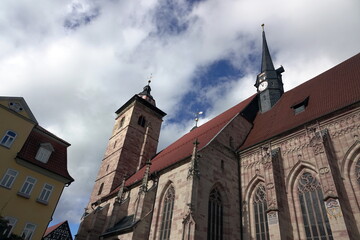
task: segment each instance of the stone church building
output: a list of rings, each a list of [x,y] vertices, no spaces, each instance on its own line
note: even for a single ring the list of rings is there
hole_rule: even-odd
[[[265,240],[290,239],[337,239],[360,239],[360,53],[353,57],[291,90],[284,92],[282,78],[283,67],[275,69],[270,55],[264,31],[261,70],[255,79],[256,94],[234,106],[201,126],[195,128],[161,151],[157,152],[158,138],[165,113],[157,108],[148,84],[141,93],[135,95],[117,110],[115,124],[96,179],[89,203],[82,218],[76,240],[110,239],[135,240],[149,239],[154,240],[226,240],[249,239]]]

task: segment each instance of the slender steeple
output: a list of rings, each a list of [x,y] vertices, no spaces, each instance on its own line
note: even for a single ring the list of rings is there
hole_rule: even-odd
[[[264,28],[264,24],[262,24],[263,29],[262,34],[263,43],[262,54],[262,59],[261,72],[270,71],[275,70],[271,57],[267,43]]]
[[[281,74],[285,70],[282,66],[275,70],[270,53],[266,39],[264,28],[264,24],[262,24],[263,31],[262,32],[262,44],[263,42],[262,51],[261,71],[258,75],[254,86],[257,88],[259,103],[259,108],[262,113],[267,111],[271,109],[281,97],[284,91],[283,88],[283,84]]]

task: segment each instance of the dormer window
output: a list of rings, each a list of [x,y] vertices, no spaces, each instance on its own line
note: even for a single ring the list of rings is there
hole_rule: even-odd
[[[294,110],[294,114],[296,115],[304,111],[305,111],[306,108],[308,104],[309,98],[308,96],[307,98],[306,98],[302,101],[299,103],[292,106],[290,107]]]
[[[41,145],[40,143],[40,148],[39,148],[37,153],[35,159],[44,163],[47,163],[50,157],[50,156],[54,150],[53,146],[49,143],[42,143]]]

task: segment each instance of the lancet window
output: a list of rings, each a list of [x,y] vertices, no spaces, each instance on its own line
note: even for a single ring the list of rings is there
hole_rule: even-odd
[[[306,236],[306,240],[324,239],[331,240],[333,239],[328,217],[326,212],[325,207],[323,200],[323,195],[320,183],[312,174],[308,172],[304,172],[300,177],[298,185],[298,192],[302,214]]]
[[[173,211],[175,196],[175,191],[173,187],[174,186],[170,186],[166,192],[164,196],[163,205],[162,215],[162,219],[160,231],[160,240],[168,240],[170,239],[170,235],[172,219]]]
[[[221,196],[219,191],[215,188],[210,193],[208,207],[208,235],[207,239],[210,240],[223,240],[223,205]]]
[[[266,240],[270,239],[269,236],[268,224],[267,213],[267,207],[266,192],[265,188],[263,184],[260,184],[257,188],[254,194],[253,200],[254,208],[255,227],[256,231],[256,239],[259,240]]]

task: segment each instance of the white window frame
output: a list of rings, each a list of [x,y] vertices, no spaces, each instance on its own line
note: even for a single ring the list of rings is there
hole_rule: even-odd
[[[27,197],[29,198],[34,187],[37,181],[37,179],[29,176],[28,175],[23,185],[18,193],[22,196]]]
[[[40,143],[40,148],[39,148],[37,153],[35,157],[35,159],[41,162],[46,163],[47,163],[51,155],[54,150],[54,149],[50,143],[42,143],[41,145]]]
[[[23,236],[24,240],[31,240],[34,233],[36,229],[37,225],[32,223],[26,223],[26,224],[22,233],[21,236],[22,238]]]
[[[0,186],[10,189],[11,189],[12,186],[15,181],[18,174],[18,171],[9,168],[6,172],[2,179],[1,178]],[[11,172],[12,170],[14,173],[13,175]]]
[[[43,187],[37,200],[39,202],[47,204],[49,201],[51,195],[54,189],[54,186],[49,184],[45,183]]]
[[[11,130],[7,130],[6,134],[3,137],[0,143],[0,145],[4,146],[8,148],[10,148],[14,142],[17,136],[17,133],[16,132]],[[13,136],[14,135],[16,136]]]
[[[10,237],[11,234],[18,220],[16,218],[7,216],[3,218],[8,221],[8,226],[11,226],[10,230],[8,229],[7,229],[2,233],[4,233],[8,232],[7,233],[6,237]]]

